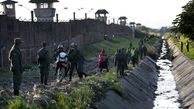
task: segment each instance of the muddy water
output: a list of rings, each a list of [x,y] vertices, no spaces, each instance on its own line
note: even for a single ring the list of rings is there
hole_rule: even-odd
[[[174,77],[172,74],[172,70],[171,72],[170,68],[172,65],[171,61],[167,59],[166,60],[167,50],[166,41],[164,40],[163,42],[162,51],[159,58],[158,58],[157,62],[157,66],[159,66],[160,67],[159,72],[159,74],[157,86],[158,87],[156,93],[155,91],[156,97],[154,102],[154,106],[155,105],[153,109],[180,109],[182,108],[179,108],[180,104],[178,101],[178,96],[179,98],[178,92],[179,91],[175,90],[176,86],[175,82]]]

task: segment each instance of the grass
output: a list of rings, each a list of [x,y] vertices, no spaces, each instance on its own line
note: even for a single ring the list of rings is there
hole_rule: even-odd
[[[140,38],[134,38],[127,36],[122,36],[120,37],[116,37],[99,42],[88,45],[82,46],[81,49],[83,52],[84,56],[89,57],[98,57],[98,56],[102,49],[105,49],[107,55],[110,56],[114,55],[117,49],[120,48],[128,48],[129,46],[130,41],[131,41],[134,47],[138,47],[138,40],[139,42]],[[155,37],[153,38],[147,42],[146,41],[146,46],[153,45],[158,38],[159,37]]]
[[[3,67],[5,68],[0,68],[0,78],[5,77],[5,78],[10,77],[12,77],[12,73],[9,69],[8,67]]]
[[[166,37],[167,39],[167,37],[171,39],[170,40],[181,50],[180,42],[182,41],[183,43],[183,54],[189,58],[194,61],[194,42],[190,40],[190,48],[189,46],[190,50],[189,52],[187,52],[186,45],[186,41],[190,39],[183,36],[180,37],[180,40],[177,40],[172,37],[169,37],[169,34],[167,34]]]
[[[115,37],[110,39],[110,38],[106,40],[99,42],[88,45],[82,46],[81,49],[83,52],[84,56],[89,57],[98,57],[98,56],[102,49],[106,49],[105,50],[108,56],[115,54],[115,51],[119,48],[128,48],[129,46],[130,41],[132,41],[133,45],[133,46],[137,47],[137,42],[141,39],[137,38],[133,38],[128,36],[122,36],[120,37]]]
[[[86,109],[90,108],[93,104],[94,103],[103,97],[104,97],[107,90],[111,89],[113,90],[121,96],[122,96],[124,90],[119,81],[118,75],[112,72],[108,72],[103,74],[92,76],[90,78],[82,80],[83,84],[77,87],[72,88],[69,94],[64,94],[64,92],[55,93],[56,99],[55,99],[57,103],[55,104],[48,105],[47,107],[41,107],[41,109],[47,108],[48,109]],[[40,109],[40,107],[39,107],[33,103],[30,104],[25,101],[21,98],[16,98],[18,99],[10,100],[9,102],[8,109]]]

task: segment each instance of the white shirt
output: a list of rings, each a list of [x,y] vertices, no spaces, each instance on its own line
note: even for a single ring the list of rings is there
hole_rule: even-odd
[[[67,62],[68,58],[67,60],[67,54],[65,52],[61,52],[57,57],[57,62]]]

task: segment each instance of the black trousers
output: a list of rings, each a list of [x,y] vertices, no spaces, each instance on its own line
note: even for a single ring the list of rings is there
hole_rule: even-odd
[[[82,72],[78,69],[78,64],[75,62],[71,62],[70,69],[70,74],[69,81],[73,80],[72,79],[73,72],[76,67],[76,69],[79,77],[81,80],[83,76]]]
[[[43,84],[47,85],[47,83],[49,72],[49,68],[47,67],[41,67],[40,70],[40,74],[41,84]]]

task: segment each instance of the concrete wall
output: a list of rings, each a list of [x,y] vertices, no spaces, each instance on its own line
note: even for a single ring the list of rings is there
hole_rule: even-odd
[[[24,41],[23,47],[22,49],[23,59],[24,63],[28,62],[29,63],[35,61],[36,61],[37,50],[41,47],[41,42],[44,41],[48,43],[49,45],[49,50],[52,55],[53,55],[54,51],[59,43],[63,43],[63,45],[67,47],[68,43],[75,42],[79,45],[83,45],[88,44],[95,42],[100,41],[104,39],[104,34],[113,35],[111,34],[120,35],[128,35],[131,33],[131,29],[129,27],[117,25],[115,24],[108,25],[101,21],[92,19],[82,20],[78,20],[67,22],[62,22],[58,23],[54,22],[27,22],[16,20],[10,19],[6,16],[2,15],[0,15],[0,67],[9,65],[9,62],[7,58],[8,57],[8,53],[13,43],[13,39],[17,37],[21,37]]]
[[[175,79],[178,91],[180,96],[180,100],[182,100],[182,107],[185,109],[194,109],[194,61],[191,60],[187,57],[182,54],[176,45],[175,45],[169,40],[168,39],[169,48],[171,49],[172,55],[176,58],[173,61],[173,65],[172,69]]]
[[[122,96],[111,90],[106,93],[106,97],[102,100],[96,104],[98,108],[99,109],[152,109],[154,105],[153,103],[155,96],[155,92],[157,88],[157,75],[158,73],[156,67],[155,61],[150,58],[151,57],[146,57],[138,67],[134,69],[133,70],[132,72],[128,72],[127,71],[128,75],[121,79],[121,85],[123,86],[124,90],[124,92]]]

